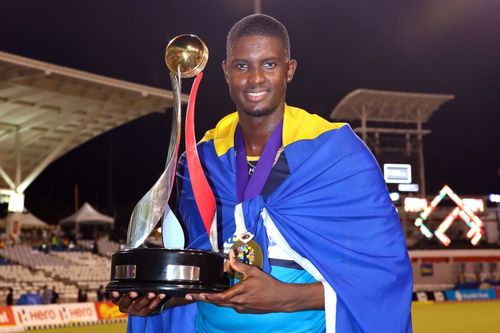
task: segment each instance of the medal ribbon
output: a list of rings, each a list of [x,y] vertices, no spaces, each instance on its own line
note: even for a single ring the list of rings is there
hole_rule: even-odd
[[[272,168],[278,151],[282,145],[282,134],[283,120],[281,120],[274,130],[265,147],[261,155],[253,173],[250,177],[248,174],[246,149],[241,128],[238,124],[235,132],[236,158],[236,168],[237,202],[239,203],[252,198],[260,194],[268,178]]]

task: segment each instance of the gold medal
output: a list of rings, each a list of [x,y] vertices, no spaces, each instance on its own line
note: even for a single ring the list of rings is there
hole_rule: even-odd
[[[259,244],[253,240],[252,241],[253,236],[249,233],[244,233],[235,241],[231,248],[235,251],[236,259],[245,264],[256,266],[262,269],[263,265],[263,253],[261,248]],[[240,280],[243,278],[242,274],[233,270],[230,273]]]

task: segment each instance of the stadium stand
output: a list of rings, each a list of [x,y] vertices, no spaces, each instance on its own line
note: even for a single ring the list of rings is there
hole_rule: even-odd
[[[101,239],[97,241],[97,245],[98,253],[104,256],[111,257],[112,254],[116,252],[120,249],[120,245],[117,243],[104,238]]]
[[[108,240],[97,242],[99,248],[103,250],[102,255],[94,254],[90,250],[94,250],[95,241],[78,242],[81,251],[49,251],[43,252],[25,245],[7,246],[0,250],[0,257],[2,261],[0,265],[0,306],[4,302],[8,287],[12,287],[14,291],[14,299],[17,300],[22,294],[30,292],[39,292],[45,285],[52,289],[53,287],[59,293],[61,302],[76,302],[79,289],[87,291],[89,301],[96,301],[96,291],[101,285],[105,285],[109,280],[111,254],[119,248],[119,244]]]
[[[57,257],[49,255],[33,249],[31,247],[24,245],[18,245],[16,246],[6,246],[4,249],[0,250],[0,255],[5,258],[31,268],[41,268],[47,266],[65,266],[65,261]]]

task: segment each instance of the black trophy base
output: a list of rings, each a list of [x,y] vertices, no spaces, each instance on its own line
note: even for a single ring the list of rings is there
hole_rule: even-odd
[[[226,290],[229,286],[229,277],[224,271],[224,256],[215,252],[188,249],[178,250],[159,248],[140,248],[120,251],[112,255],[111,266],[111,280],[106,287],[107,292],[116,291],[123,293],[135,291],[142,295],[149,292],[158,293],[164,293],[170,296],[183,296],[188,293],[211,292],[218,292]]]

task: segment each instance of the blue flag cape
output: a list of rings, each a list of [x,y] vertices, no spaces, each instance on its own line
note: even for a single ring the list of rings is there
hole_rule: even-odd
[[[310,262],[319,273],[326,290],[333,289],[333,293],[325,292],[325,303],[335,304],[326,308],[327,329],[332,332],[411,332],[412,271],[398,215],[389,197],[379,166],[365,145],[346,124],[332,123],[297,108],[286,106],[283,127],[283,142],[290,175],[265,201],[260,195],[242,203],[246,226],[263,248],[267,247],[267,236],[261,212],[265,210],[276,227],[293,251]],[[235,231],[234,211],[236,203],[236,163],[234,147],[234,133],[238,120],[238,114],[234,113],[221,120],[215,128],[207,133],[198,148],[201,161],[216,198],[217,205],[219,244],[231,237]],[[164,311],[159,315],[141,318],[129,317],[129,332],[189,332],[195,319],[187,319],[197,312],[194,304]],[[178,175],[182,184],[180,192],[179,211],[189,233],[189,248],[210,249],[208,237],[195,206],[185,160],[181,158]],[[264,270],[269,271],[271,266],[265,265]]]

